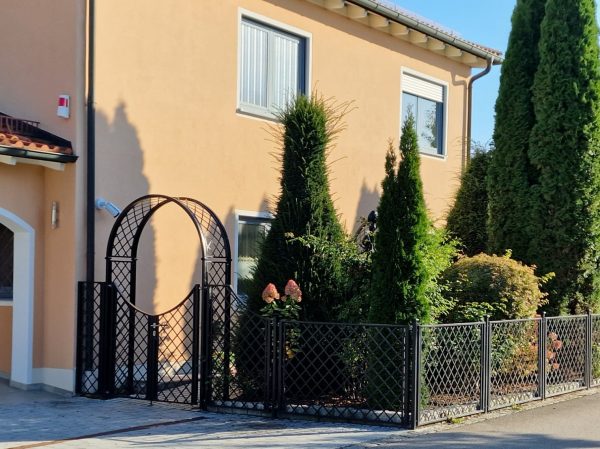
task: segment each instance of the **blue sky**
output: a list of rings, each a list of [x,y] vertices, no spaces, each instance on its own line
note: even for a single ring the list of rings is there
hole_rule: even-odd
[[[516,0],[393,0],[397,5],[407,10],[415,13],[457,33],[463,38],[474,41],[480,44],[505,52],[511,27],[510,20]],[[475,82],[474,86],[473,109],[473,127],[472,136],[473,140],[484,143],[490,140],[493,134],[494,118],[494,106],[498,90],[500,71],[500,66],[494,66],[490,74]],[[472,73],[476,73],[481,69],[474,69]]]

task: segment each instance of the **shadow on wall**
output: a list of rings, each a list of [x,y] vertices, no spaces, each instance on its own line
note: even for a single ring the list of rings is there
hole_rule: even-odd
[[[237,237],[236,233],[238,229],[237,226],[236,208],[230,207],[223,222],[223,224],[226,230],[230,245],[232,262],[231,267],[231,278],[230,283],[235,290],[236,284],[236,266],[237,250],[236,245]],[[256,209],[239,209],[250,212],[261,213],[268,212],[273,213],[274,211],[273,205],[275,204],[276,199],[268,199],[264,196],[259,205]],[[190,284],[192,286],[197,283],[201,283],[202,279],[202,266],[201,261],[202,255],[199,250],[194,272]],[[204,202],[202,198],[197,199]],[[210,209],[210,204],[205,203],[209,207]]]
[[[367,217],[370,212],[374,210],[376,211],[379,203],[380,195],[376,186],[372,188],[369,187],[366,182],[366,179],[363,179],[363,181],[360,192],[359,201],[357,206],[356,215],[356,219],[351,231],[353,234],[357,230],[359,225],[359,221],[361,217]]]
[[[115,109],[111,119],[101,110],[96,111],[96,196],[104,198],[116,204],[123,209],[134,200],[149,193],[149,182],[143,173],[144,157],[137,131],[133,124],[129,120],[125,103],[120,102]],[[144,310],[152,310],[154,294],[157,282],[156,267],[155,230],[151,221],[145,227],[141,237],[138,252],[136,294],[136,303]],[[103,210],[96,213],[96,249],[101,254],[96,253],[96,279],[104,279],[105,262],[104,264],[105,250],[110,232],[114,223],[114,218]]]

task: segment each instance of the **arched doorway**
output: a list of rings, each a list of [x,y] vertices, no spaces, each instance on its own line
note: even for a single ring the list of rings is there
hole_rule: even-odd
[[[0,208],[0,225],[5,229],[2,234],[3,238],[3,247],[6,255],[12,250],[12,264],[3,264],[4,278],[10,277],[6,274],[6,270],[12,270],[12,284],[5,279],[2,283],[2,298],[0,298],[0,307],[12,309],[12,322],[10,368],[10,382],[12,386],[23,387],[32,384],[33,325],[34,301],[34,277],[35,231],[28,223],[10,211]]]

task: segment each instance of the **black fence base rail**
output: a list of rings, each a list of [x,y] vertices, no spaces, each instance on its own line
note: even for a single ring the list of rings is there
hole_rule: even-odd
[[[79,283],[76,390],[80,394],[107,398],[119,396],[188,404],[207,410],[268,416],[412,427],[494,410],[600,385],[600,315],[584,315],[441,325],[390,325],[307,322],[264,317],[252,313],[227,285],[196,286],[180,304],[166,313],[154,316],[143,313],[123,299],[111,283]]]

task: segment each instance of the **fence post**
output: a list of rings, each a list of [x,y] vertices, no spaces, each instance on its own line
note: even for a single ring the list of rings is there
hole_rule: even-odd
[[[87,344],[84,344],[83,339],[88,337],[84,333],[84,327],[86,307],[86,299],[89,303],[89,298],[86,294],[86,290],[88,287],[88,283],[78,282],[77,318],[77,330],[76,353],[76,368],[75,391],[77,394],[81,394],[82,386],[83,365],[84,361],[88,364],[87,358],[83,354],[83,348],[87,348]]]
[[[539,391],[538,393],[541,400],[546,399],[546,345],[547,331],[546,312],[542,312],[542,315],[539,323],[538,336],[538,371]]]
[[[592,373],[593,351],[593,347],[592,342],[593,332],[592,317],[590,309],[588,309],[586,319],[586,330],[585,334],[586,338],[585,345],[585,383],[587,389],[591,388],[593,375]]]
[[[416,429],[419,425],[420,401],[420,370],[421,340],[421,329],[418,320],[414,319],[412,327],[412,334],[413,354],[411,378],[412,384],[412,396],[411,400],[412,404],[412,420],[411,425],[412,429]]]
[[[280,371],[283,365],[282,358],[283,351],[281,350],[281,346],[284,342],[282,324],[278,316],[274,316],[269,323],[271,330],[271,355],[270,360],[267,360],[270,371],[271,388],[270,397],[271,413],[273,418],[277,417],[278,412],[282,398],[281,385],[281,375]]]
[[[481,338],[482,348],[482,357],[481,376],[482,380],[481,387],[481,408],[486,414],[489,410],[491,377],[491,331],[490,316],[487,314],[482,325],[482,334]]]
[[[116,311],[116,297],[112,284],[102,283],[101,288],[100,311],[100,329],[99,352],[99,366],[98,370],[99,374],[98,393],[106,397],[109,397],[114,394],[115,353]]]
[[[192,374],[191,397],[192,405],[199,404],[199,390],[198,386],[199,382],[200,342],[200,328],[201,324],[200,317],[200,298],[199,285],[197,284],[193,287],[192,310]]]
[[[210,287],[204,283],[202,290],[202,294],[200,308],[201,319],[200,336],[200,370],[199,375],[200,379],[199,396],[199,405],[202,410],[207,410],[210,391],[209,387],[211,371],[212,346],[210,336],[211,336],[212,320],[213,319],[210,301]]]

